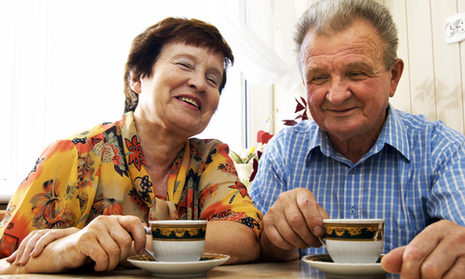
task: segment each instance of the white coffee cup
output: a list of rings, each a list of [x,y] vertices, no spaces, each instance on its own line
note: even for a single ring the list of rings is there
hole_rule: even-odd
[[[319,239],[327,250],[332,260],[337,263],[375,263],[379,258],[383,249],[384,239],[384,219],[324,219],[325,231],[325,235]]]
[[[152,252],[148,251],[156,261],[173,262],[198,261],[202,256],[205,245],[205,240],[207,220],[160,220],[158,221],[149,221],[150,228],[146,228],[146,232],[152,234]]]

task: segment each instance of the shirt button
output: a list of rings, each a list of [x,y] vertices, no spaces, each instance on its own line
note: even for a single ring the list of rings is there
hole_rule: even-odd
[[[357,211],[355,207],[353,206],[352,206],[349,211],[350,215],[355,215]]]

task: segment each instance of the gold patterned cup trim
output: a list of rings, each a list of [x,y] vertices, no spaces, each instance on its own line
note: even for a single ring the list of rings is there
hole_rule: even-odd
[[[151,225],[152,240],[169,241],[202,241],[205,239],[206,231],[206,224],[190,225],[181,225],[164,224],[162,225]]]
[[[325,223],[325,233],[324,238],[328,240],[353,241],[382,241],[384,234],[384,223],[360,223],[362,224],[354,223],[339,224],[335,223]]]

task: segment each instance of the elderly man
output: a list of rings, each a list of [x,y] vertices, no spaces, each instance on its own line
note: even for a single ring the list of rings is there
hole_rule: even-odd
[[[317,238],[323,234],[323,218],[384,218],[386,222],[383,267],[388,272],[401,274],[402,278],[457,278],[463,276],[465,269],[465,138],[440,122],[431,122],[422,117],[399,111],[389,104],[389,98],[394,95],[403,70],[403,61],[396,56],[398,41],[396,27],[388,10],[374,1],[352,0],[321,1],[308,9],[299,22],[296,37],[301,74],[306,88],[308,105],[314,121],[304,121],[295,126],[282,130],[274,137],[261,159],[258,173],[253,183],[251,196],[265,215],[261,243],[264,259],[293,260],[303,254],[323,253]]]

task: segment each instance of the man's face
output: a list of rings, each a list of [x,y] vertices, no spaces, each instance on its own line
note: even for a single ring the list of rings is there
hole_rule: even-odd
[[[345,30],[329,34],[316,34],[310,30],[304,39],[300,52],[309,108],[313,118],[320,127],[330,135],[331,140],[341,141],[356,140],[371,138],[376,139],[384,123],[389,97],[393,97],[402,69],[400,65],[400,73],[396,73],[397,63],[403,64],[400,60],[395,63],[394,70],[386,70],[382,58],[383,43],[376,31],[370,24],[362,20],[357,20]]]

